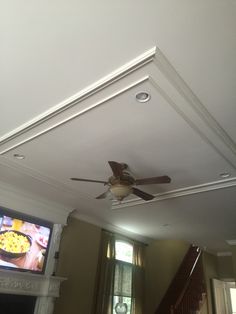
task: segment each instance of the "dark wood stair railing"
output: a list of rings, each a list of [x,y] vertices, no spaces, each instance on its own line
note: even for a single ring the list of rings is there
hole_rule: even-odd
[[[204,294],[206,294],[203,269],[201,257],[201,251],[199,247],[192,245],[189,249],[184,258],[178,270],[161,302],[156,310],[155,314],[188,314],[196,312],[198,310]]]

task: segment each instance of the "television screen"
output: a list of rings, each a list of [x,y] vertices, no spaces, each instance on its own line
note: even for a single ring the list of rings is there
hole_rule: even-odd
[[[52,226],[51,224],[46,222],[29,217],[18,215],[20,214],[10,214],[0,210],[0,267],[10,269],[25,271],[30,271],[36,273],[43,273],[46,265],[46,261],[49,245]]]

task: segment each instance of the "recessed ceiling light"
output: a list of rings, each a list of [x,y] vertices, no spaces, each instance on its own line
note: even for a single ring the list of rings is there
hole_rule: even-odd
[[[166,223],[161,226],[165,227],[169,227],[171,225],[167,223]]]
[[[17,160],[21,160],[25,159],[25,156],[21,154],[14,154],[14,156],[13,154],[14,158],[19,159]]]
[[[232,175],[230,173],[224,172],[226,173],[221,173],[220,176],[222,178],[228,178]]]
[[[147,92],[145,92],[141,91],[143,92],[138,92],[136,95],[136,100],[141,103],[143,103],[149,101],[151,97],[149,93]]]

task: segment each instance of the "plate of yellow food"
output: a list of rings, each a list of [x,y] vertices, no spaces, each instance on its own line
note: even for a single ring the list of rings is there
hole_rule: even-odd
[[[6,257],[13,258],[15,258],[23,256],[29,251],[32,243],[31,237],[19,231],[11,230],[7,230],[5,231],[1,231],[0,234],[0,254]]]

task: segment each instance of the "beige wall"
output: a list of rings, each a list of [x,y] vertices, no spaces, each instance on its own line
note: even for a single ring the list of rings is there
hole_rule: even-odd
[[[66,277],[69,279],[63,283],[61,289],[61,295],[59,299],[57,299],[55,307],[54,314],[90,314],[91,312],[93,301],[94,286],[97,268],[98,254],[100,241],[101,229],[93,225],[71,218],[69,221],[68,226],[64,229],[61,242],[57,275]]]
[[[71,218],[67,226],[63,232],[60,249],[60,255],[57,274],[59,276],[67,277],[69,279],[63,283],[61,289],[61,296],[56,302],[54,314],[90,314],[92,309],[93,301],[94,287],[96,276],[101,230],[99,227]],[[189,247],[188,243],[176,240],[159,240],[151,243],[146,249],[146,270],[145,293],[145,314],[153,314],[162,298]],[[216,278],[217,272],[217,258],[205,253],[204,262],[206,270],[207,278]]]
[[[236,245],[232,245],[234,246],[231,246],[232,256],[233,270],[233,272],[234,276],[233,276],[236,282]]]
[[[217,279],[218,277],[218,273],[217,256],[204,252],[203,255],[203,263],[205,275],[206,284],[207,292],[208,308],[209,314],[212,314],[213,312],[212,296],[211,285],[211,279],[213,278]]]
[[[223,280],[226,279],[232,279],[234,278],[233,261],[232,256],[224,256],[220,257],[220,255],[217,259],[217,265],[219,278]]]
[[[176,273],[181,262],[189,247],[188,243],[182,241],[172,240],[160,240],[152,243],[147,247],[146,254],[146,274],[145,297],[145,314],[153,314],[161,300],[175,274]]]

